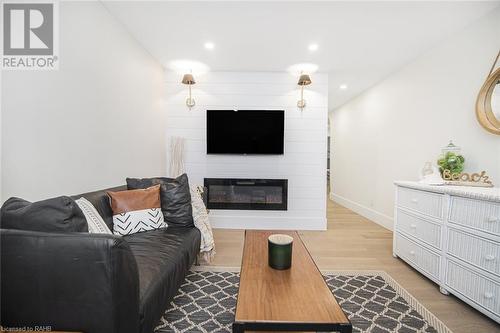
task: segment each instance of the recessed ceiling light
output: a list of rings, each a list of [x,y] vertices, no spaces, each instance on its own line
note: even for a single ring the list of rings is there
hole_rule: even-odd
[[[214,43],[210,42],[206,42],[204,45],[205,48],[210,50],[214,49],[215,45]]]
[[[313,52],[317,50],[318,48],[318,44],[313,43],[315,44],[310,44],[308,47],[309,50]]]
[[[345,90],[349,87],[345,84],[342,84],[338,87],[342,90]]]

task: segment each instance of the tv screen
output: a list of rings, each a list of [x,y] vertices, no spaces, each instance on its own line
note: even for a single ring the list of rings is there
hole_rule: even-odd
[[[264,110],[207,110],[207,154],[283,154],[284,148],[284,111]]]

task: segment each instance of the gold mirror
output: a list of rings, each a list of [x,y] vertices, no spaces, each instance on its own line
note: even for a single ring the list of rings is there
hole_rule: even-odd
[[[479,123],[488,131],[495,134],[500,135],[500,67],[493,71],[493,70],[500,55],[500,51],[486,81],[480,90],[476,104],[476,113]]]

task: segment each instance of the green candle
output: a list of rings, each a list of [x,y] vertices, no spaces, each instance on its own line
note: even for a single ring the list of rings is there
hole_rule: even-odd
[[[291,267],[292,259],[292,253],[293,237],[287,235],[281,234],[275,234],[268,237],[268,260],[269,266],[275,269],[282,270],[288,269]]]

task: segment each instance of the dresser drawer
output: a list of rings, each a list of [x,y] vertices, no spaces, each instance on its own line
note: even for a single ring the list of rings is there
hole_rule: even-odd
[[[397,232],[396,231],[394,241],[396,242],[395,246],[396,254],[426,275],[437,282],[439,279],[439,275],[440,257],[438,255]]]
[[[489,279],[468,268],[466,268],[452,261],[448,260],[446,264],[446,286],[471,300],[482,307],[496,314],[500,314],[500,284]]]
[[[500,203],[497,203],[453,196],[451,197],[449,221],[458,224],[497,235],[500,235]]]
[[[398,187],[397,200],[397,205],[404,208],[408,209],[430,216],[440,219],[443,217],[442,212],[443,201],[444,195],[435,193],[411,189],[402,187]]]
[[[396,229],[419,240],[427,243],[439,249],[441,245],[441,225],[427,221],[424,219],[411,214],[403,210],[398,209],[397,214]]]
[[[448,231],[448,240],[447,253],[448,253],[465,261],[470,264],[477,266],[489,272],[500,275],[500,244],[495,242],[465,233],[462,231],[451,228]]]

